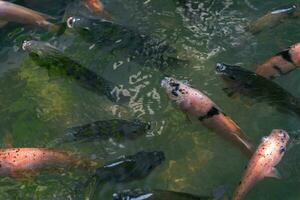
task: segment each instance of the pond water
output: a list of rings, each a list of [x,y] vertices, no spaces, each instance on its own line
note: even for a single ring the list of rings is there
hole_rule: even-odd
[[[214,68],[216,62],[222,62],[241,65],[250,70],[254,70],[255,66],[281,50],[299,41],[299,19],[290,19],[276,27],[266,30],[255,36],[249,33],[246,28],[249,23],[273,8],[289,3],[300,3],[300,0],[292,1],[226,0],[222,1],[212,0],[192,0],[183,5],[174,0],[102,0],[117,22],[133,29],[164,40],[177,50],[178,58],[190,61],[187,66],[169,66],[164,70],[160,70],[153,66],[129,60],[121,53],[111,55],[99,48],[91,48],[92,44],[87,42],[71,31],[57,37],[36,28],[14,24],[10,24],[1,28],[0,75],[0,119],[1,145],[5,148],[7,137],[11,138],[13,147],[45,147],[58,148],[109,161],[124,155],[130,155],[143,150],[150,151],[159,150],[165,153],[166,159],[164,163],[156,168],[150,175],[142,179],[124,183],[109,183],[100,185],[97,191],[97,199],[111,199],[112,193],[123,189],[141,187],[180,191],[203,196],[210,195],[214,189],[224,185],[230,197],[241,178],[247,159],[238,150],[204,127],[190,122],[182,112],[177,109],[167,97],[164,90],[160,87],[160,82],[165,75],[173,76],[181,80],[188,80],[192,86],[204,92],[220,106],[241,128],[255,144],[259,144],[262,137],[269,134],[273,128],[282,128],[295,133],[300,129],[300,117],[280,112],[266,103],[246,104],[243,98],[231,99],[221,90],[224,86],[222,80],[215,75]],[[48,74],[47,70],[36,65],[21,48],[22,40],[37,39],[47,41],[65,50],[66,54],[78,62],[101,75],[115,84],[114,92],[125,93],[131,98],[125,102],[111,102],[105,97],[84,89],[73,81]],[[72,188],[90,174],[80,170],[73,170],[62,173],[43,173],[29,180],[17,180],[5,177],[0,179],[0,199],[75,199]],[[118,143],[105,141],[95,141],[87,143],[72,143],[56,145],[53,141],[63,135],[66,128],[101,120],[113,118],[136,119],[151,123],[152,129],[146,135],[131,141]],[[267,200],[295,200],[300,198],[300,150],[300,146],[294,145],[288,151],[278,166],[282,176],[281,180],[268,178],[259,183],[248,195],[246,199]],[[43,2],[31,0],[13,1],[59,18],[68,1]],[[274,81],[294,95],[300,98],[300,88],[298,82],[300,71],[296,70]]]

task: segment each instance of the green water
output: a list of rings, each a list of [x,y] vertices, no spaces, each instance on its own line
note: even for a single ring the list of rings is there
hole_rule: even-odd
[[[10,25],[1,29],[0,84],[0,118],[1,146],[5,146],[4,138],[8,135],[12,137],[14,147],[56,147],[109,161],[123,154],[132,154],[142,150],[163,150],[167,158],[165,162],[144,179],[126,183],[101,185],[98,189],[98,199],[111,199],[112,193],[122,189],[140,187],[173,190],[202,195],[210,195],[213,189],[225,185],[230,196],[240,180],[247,160],[239,151],[210,131],[199,125],[191,123],[168,99],[160,86],[160,81],[166,74],[190,81],[191,85],[203,91],[210,97],[230,116],[234,119],[255,144],[259,144],[261,138],[275,128],[282,128],[293,131],[300,129],[299,117],[282,113],[264,103],[245,106],[243,99],[229,99],[222,90],[223,82],[214,74],[214,66],[217,61],[240,65],[253,70],[255,65],[262,62],[270,56],[299,41],[299,19],[287,20],[279,26],[255,36],[248,33],[245,28],[250,22],[270,9],[288,3],[287,1],[270,1],[248,0],[257,10],[250,9],[243,0],[231,0],[219,1],[215,0],[197,1],[198,10],[185,10],[170,0],[132,0],[128,1],[112,0],[104,2],[107,8],[115,17],[118,22],[137,30],[165,40],[178,50],[179,57],[190,61],[190,66],[170,68],[162,72],[151,66],[143,66],[133,61],[127,62],[125,55],[109,55],[96,48],[89,50],[90,45],[71,32],[54,39],[40,30],[24,29],[17,25]],[[82,88],[70,80],[55,76],[50,76],[46,70],[36,65],[20,48],[22,39],[45,39],[65,50],[70,57],[118,85],[115,91],[131,95],[128,103],[113,103],[105,98]],[[111,118],[138,119],[151,122],[153,130],[137,140],[119,144],[105,141],[77,144],[53,145],[53,141],[64,133],[66,128],[98,120]],[[30,180],[20,181],[8,178],[0,178],[0,199],[74,199],[72,190],[75,184],[87,178],[88,172],[76,170],[60,174],[44,173]],[[300,199],[299,145],[289,149],[278,167],[283,177],[282,180],[266,179],[258,184],[248,195],[246,199],[265,200],[293,200]],[[295,71],[275,81],[296,96],[300,97],[299,77],[300,71]],[[48,5],[30,4],[32,8],[55,15],[59,5],[48,1]],[[22,1],[23,5],[31,1]]]

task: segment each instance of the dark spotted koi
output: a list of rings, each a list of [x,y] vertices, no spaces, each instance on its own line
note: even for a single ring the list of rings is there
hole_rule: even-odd
[[[97,167],[97,163],[93,161],[89,160],[85,160],[76,155],[70,153],[65,151],[51,149],[41,148],[6,148],[4,149],[0,149],[0,176],[8,176],[16,178],[20,178],[34,175],[41,170],[46,169],[62,169],[70,167],[88,168],[89,167]]]
[[[256,73],[266,78],[271,79],[279,76],[284,75],[294,70],[299,67],[300,67],[300,43],[297,43],[287,49],[280,52],[275,55],[266,61],[262,64],[258,65],[256,69]]]
[[[280,175],[275,167],[281,160],[285,152],[287,143],[289,140],[289,136],[287,132],[283,130],[279,129],[274,129],[268,137],[264,137],[261,143],[258,147],[256,151],[250,160],[245,172],[244,176],[242,180],[236,190],[233,196],[232,200],[242,200],[255,184],[261,180],[266,177],[270,177],[279,178]]]
[[[170,99],[174,101],[179,107],[182,111],[186,112],[190,119],[196,120],[205,126],[219,134],[224,138],[230,141],[240,148],[243,152],[249,156],[251,156],[253,152],[253,146],[246,136],[242,132],[236,123],[229,117],[208,97],[201,92],[173,78],[166,77],[162,80],[161,85],[166,91]]]

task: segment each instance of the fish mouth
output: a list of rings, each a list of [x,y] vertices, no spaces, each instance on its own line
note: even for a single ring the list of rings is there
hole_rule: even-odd
[[[223,71],[226,69],[226,65],[222,63],[217,63],[215,66],[215,73],[218,75],[224,75],[227,74]]]
[[[22,49],[25,51],[28,51],[32,43],[33,42],[25,40],[22,45]]]

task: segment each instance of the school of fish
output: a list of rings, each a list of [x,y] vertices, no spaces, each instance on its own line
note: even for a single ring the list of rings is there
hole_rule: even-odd
[[[279,127],[275,127],[268,136],[264,136],[259,144],[252,141],[249,133],[245,133],[235,121],[205,92],[192,84],[177,79],[173,76],[167,76],[161,79],[160,86],[167,96],[188,118],[192,122],[200,124],[199,131],[205,127],[210,131],[215,133],[229,143],[238,151],[244,154],[249,160],[243,176],[232,195],[227,196],[227,191],[218,192],[210,196],[204,195],[200,196],[179,191],[166,190],[159,188],[148,189],[139,188],[116,191],[112,195],[113,200],[181,200],[226,199],[239,200],[246,199],[248,193],[255,188],[257,183],[268,177],[281,178],[279,171],[275,167],[279,164],[286,152],[290,138],[289,133]],[[0,25],[3,30],[8,23],[15,23],[19,26],[31,26],[59,35],[77,34],[93,47],[107,47],[107,53],[113,56],[113,51],[121,51],[125,49],[129,59],[136,60],[140,65],[149,64],[155,66],[162,71],[172,66],[178,66],[189,65],[188,60],[178,58],[176,49],[166,42],[141,31],[140,32],[118,22],[113,14],[107,10],[105,4],[99,0],[86,0],[70,1],[73,6],[81,5],[70,17],[67,13],[61,20],[56,18],[16,3],[0,0]],[[10,145],[0,149],[0,176],[14,178],[15,180],[32,178],[42,173],[58,173],[76,168],[89,173],[88,178],[79,184],[78,199],[96,199],[97,188],[108,182],[123,184],[146,177],[167,159],[163,151],[139,151],[135,154],[122,156],[110,161],[98,159],[93,159],[86,155],[55,148],[14,147]],[[296,43],[279,52],[271,53],[270,57],[254,66],[252,71],[236,65],[221,63],[216,63],[215,68],[216,75],[223,79],[225,86],[224,91],[230,98],[245,97],[256,102],[266,102],[280,111],[286,111],[300,116],[300,103],[299,99],[275,82],[275,77],[282,77],[300,67],[300,43]],[[56,75],[74,82],[83,88],[106,97],[113,103],[118,104],[121,97],[113,95],[112,91],[115,86],[113,83],[72,58],[49,41],[41,41],[29,39],[23,42],[22,48],[37,65]],[[111,140],[118,142],[129,140],[133,141],[151,131],[151,123],[138,119],[110,119],[94,121],[85,124],[66,128],[64,135],[55,141],[56,145],[63,145],[67,143],[89,142],[97,140],[106,142]],[[300,12],[296,4],[292,4],[274,9],[259,17],[246,28],[255,38],[262,32],[278,26],[286,21],[300,17]],[[177,6],[181,6],[184,10],[191,1],[187,0],[174,0]],[[89,14],[81,13],[85,8]],[[109,34],[110,38],[105,38],[105,34]]]

